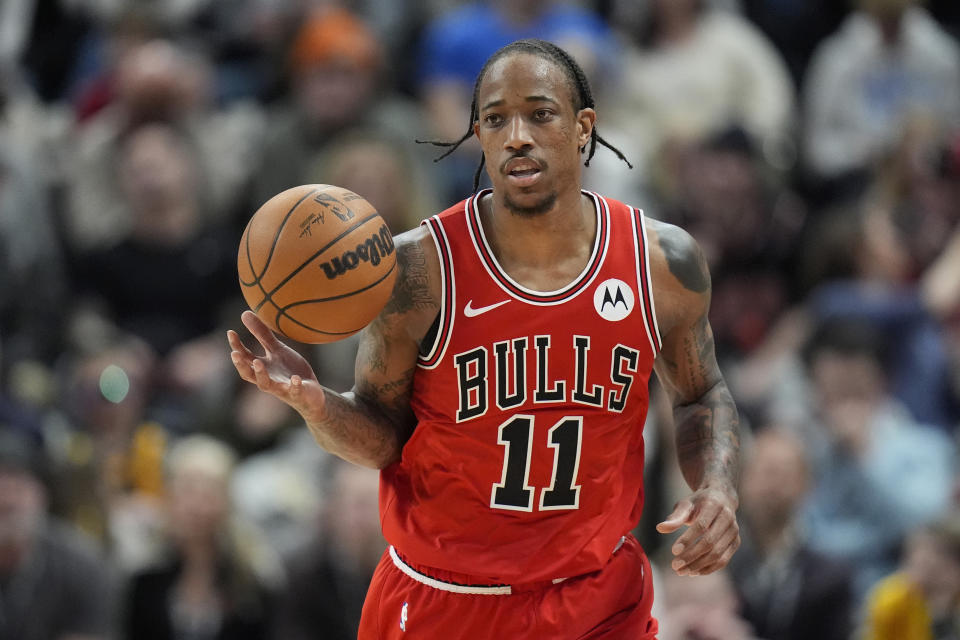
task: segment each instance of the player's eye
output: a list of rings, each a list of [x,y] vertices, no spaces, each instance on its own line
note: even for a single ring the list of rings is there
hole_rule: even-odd
[[[537,109],[534,113],[534,118],[537,120],[545,120],[549,119],[552,114],[551,110],[545,109]]]
[[[488,114],[483,119],[486,124],[495,126],[502,122],[502,117],[498,114]]]

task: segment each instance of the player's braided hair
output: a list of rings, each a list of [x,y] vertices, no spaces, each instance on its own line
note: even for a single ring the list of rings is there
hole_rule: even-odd
[[[470,111],[470,119],[466,133],[458,140],[454,142],[427,140],[417,140],[416,143],[426,143],[449,148],[433,161],[438,162],[455,151],[459,146],[473,135],[473,125],[479,118],[477,102],[480,85],[489,67],[499,59],[514,53],[527,53],[540,56],[554,62],[564,70],[574,90],[574,109],[593,108],[595,104],[591,88],[584,72],[580,66],[569,53],[553,43],[538,39],[523,39],[511,43],[501,48],[489,57],[476,78]],[[595,125],[592,130],[589,148],[584,165],[588,166],[595,152],[598,142],[612,151],[632,169],[633,165],[627,160],[623,153],[600,136]],[[475,173],[473,190],[477,191],[485,160],[482,154]]]

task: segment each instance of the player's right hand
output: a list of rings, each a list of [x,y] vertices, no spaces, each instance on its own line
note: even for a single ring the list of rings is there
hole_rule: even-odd
[[[245,346],[237,333],[228,329],[227,336],[231,350],[231,359],[241,378],[255,385],[261,390],[278,397],[300,413],[307,422],[316,422],[323,419],[326,405],[324,392],[317,380],[315,373],[304,357],[283,342],[251,311],[245,311],[241,317],[243,323],[264,349],[264,355],[258,356]]]

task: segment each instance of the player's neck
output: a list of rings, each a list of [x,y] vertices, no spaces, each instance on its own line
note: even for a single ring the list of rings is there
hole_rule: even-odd
[[[596,214],[593,200],[578,191],[568,194],[562,194],[548,211],[536,215],[528,216],[511,211],[498,201],[496,194],[483,198],[480,203],[481,218],[485,235],[498,262],[511,276],[534,289],[548,290],[553,284],[526,282],[524,275],[538,269],[554,273],[562,287],[565,274],[573,278],[584,267],[591,254],[596,232]]]

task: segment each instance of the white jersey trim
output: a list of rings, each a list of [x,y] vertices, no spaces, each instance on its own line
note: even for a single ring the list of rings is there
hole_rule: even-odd
[[[653,294],[652,283],[649,277],[649,267],[648,238],[645,227],[643,211],[638,208],[630,207],[632,225],[636,257],[636,272],[639,302],[641,314],[651,350],[655,358],[658,353],[659,337],[655,324],[652,328],[647,313],[647,299],[649,296],[650,310],[650,315],[652,322],[656,323],[656,316],[653,307]],[[640,222],[640,229],[636,228],[638,218]],[[645,286],[649,295],[644,295]]]
[[[455,290],[456,286],[453,262],[449,241],[442,223],[436,215],[422,223],[429,231],[437,248],[440,270],[441,292],[441,299],[438,331],[430,350],[424,355],[418,355],[418,365],[423,368],[430,369],[437,367],[442,360],[450,340],[456,315],[454,306],[456,302]],[[448,279],[451,284],[449,292],[446,284]]]
[[[662,346],[662,338],[658,324],[654,296],[654,286],[649,257],[649,236],[646,229],[645,215],[642,209],[636,208],[639,215],[644,241],[644,253],[643,260],[645,272],[644,276],[646,280],[650,309],[650,315],[652,319],[653,325],[652,329],[653,333],[652,337],[656,345],[655,353],[659,351]]]

